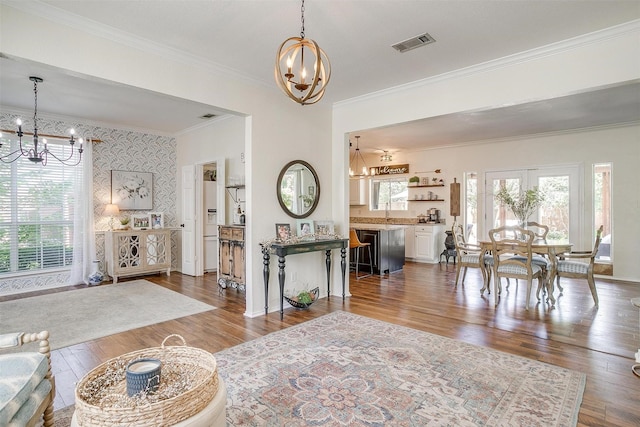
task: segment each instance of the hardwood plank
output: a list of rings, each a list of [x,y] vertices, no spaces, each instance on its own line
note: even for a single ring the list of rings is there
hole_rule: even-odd
[[[413,328],[580,371],[588,375],[578,422],[579,426],[609,425],[620,426],[640,425],[640,379],[631,373],[634,355],[640,346],[640,313],[628,300],[640,295],[639,283],[597,279],[600,307],[595,309],[586,281],[563,279],[563,295],[556,290],[557,303],[555,309],[535,300],[535,289],[530,310],[524,310],[526,284],[503,283],[499,306],[494,307],[493,295],[480,295],[482,279],[478,271],[470,269],[464,283],[454,287],[455,266],[444,264],[432,265],[408,262],[403,271],[383,276],[371,276],[357,281],[351,274],[350,284],[352,296],[343,303],[341,297],[322,298],[306,310],[286,309],[284,319],[280,320],[277,311],[254,319],[245,317],[244,293],[229,289],[219,293],[215,273],[195,278],[179,274],[144,276],[151,282],[215,306],[215,310],[140,328],[54,351],[53,367],[58,391],[55,404],[57,408],[68,405],[77,381],[89,370],[112,357],[142,348],[159,346],[163,339],[173,333],[181,334],[190,345],[214,352],[337,310],[342,310]],[[22,296],[0,297],[0,301],[24,297]],[[66,288],[48,292],[65,292]]]

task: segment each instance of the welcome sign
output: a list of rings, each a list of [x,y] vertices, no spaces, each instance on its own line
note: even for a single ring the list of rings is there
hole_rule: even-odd
[[[398,165],[388,165],[376,167],[371,167],[370,170],[373,175],[386,175],[401,174],[405,174],[409,173],[409,164],[400,164]]]

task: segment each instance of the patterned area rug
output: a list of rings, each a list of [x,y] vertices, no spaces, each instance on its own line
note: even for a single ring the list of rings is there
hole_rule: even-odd
[[[228,425],[237,426],[472,426],[575,426],[585,384],[585,374],[486,348],[344,312],[336,312],[216,353],[219,373],[225,381],[228,393],[227,418]]]

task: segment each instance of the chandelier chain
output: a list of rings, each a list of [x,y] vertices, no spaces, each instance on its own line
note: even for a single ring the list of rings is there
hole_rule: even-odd
[[[300,35],[303,40],[305,37],[305,29],[304,10],[305,12],[304,0],[302,0],[301,9],[301,31]]]
[[[34,139],[37,140],[37,100],[38,102],[37,83],[38,83],[37,79],[34,79],[34,119],[33,117],[34,125]]]

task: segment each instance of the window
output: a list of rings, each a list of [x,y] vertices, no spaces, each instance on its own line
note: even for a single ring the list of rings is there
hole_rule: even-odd
[[[594,164],[593,171],[594,205],[594,230],[597,230],[602,224],[603,228],[602,239],[596,257],[599,261],[612,261],[613,248],[612,235],[612,215],[611,208],[612,204],[611,193],[611,179],[612,167],[611,163]]]
[[[408,210],[408,205],[407,201],[408,195],[408,190],[407,188],[408,182],[407,178],[388,178],[382,179],[378,178],[374,178],[371,182],[370,210]]]
[[[478,199],[477,176],[477,172],[467,172],[465,175],[465,203],[464,220],[466,223],[465,236],[468,242],[473,243],[477,243],[478,221]]]
[[[23,157],[12,163],[0,163],[0,277],[22,272],[34,272],[71,266],[72,260],[72,247],[74,228],[74,188],[82,183],[82,166],[65,166],[50,157],[46,167],[32,162]],[[60,158],[68,158],[70,151],[69,145],[59,145],[54,141],[48,140],[48,149]],[[5,155],[18,148],[17,141],[8,141],[3,138],[3,145],[0,149],[0,155]]]

